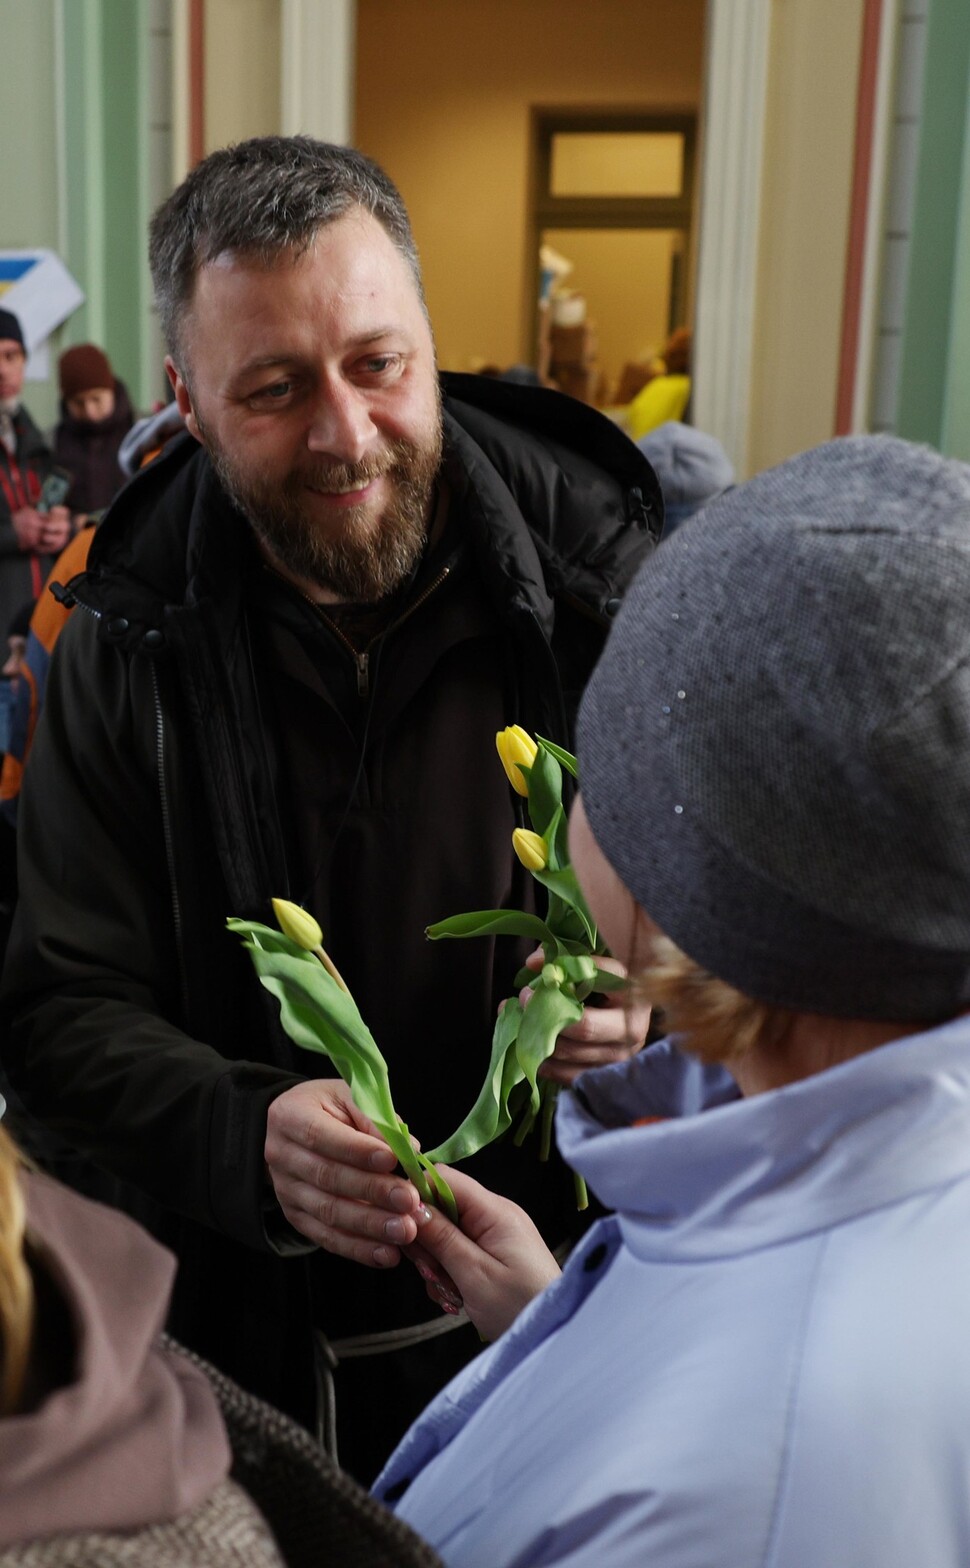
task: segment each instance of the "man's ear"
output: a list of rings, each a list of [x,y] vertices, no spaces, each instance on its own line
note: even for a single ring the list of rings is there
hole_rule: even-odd
[[[175,394],[175,401],[185,422],[186,428],[200,444],[203,439],[192,405],[188,388],[171,356],[167,354],[164,361],[164,367]]]

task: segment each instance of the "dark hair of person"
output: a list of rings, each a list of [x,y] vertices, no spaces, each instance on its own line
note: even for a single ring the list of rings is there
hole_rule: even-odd
[[[179,334],[182,317],[191,300],[198,268],[226,253],[250,258],[267,266],[283,252],[299,255],[309,247],[318,231],[358,206],[379,221],[411,270],[421,303],[425,305],[417,252],[406,209],[395,185],[376,163],[352,148],[323,143],[306,136],[253,138],[217,151],[202,160],[155,213],[149,229],[149,259],[161,325],[169,349],[184,376],[183,349]]]

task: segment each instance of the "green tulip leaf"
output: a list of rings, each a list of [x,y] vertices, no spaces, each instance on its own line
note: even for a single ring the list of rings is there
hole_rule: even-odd
[[[556,808],[545,835],[549,856],[548,865],[550,870],[558,870],[569,867],[568,822],[563,806],[561,804]]]
[[[533,872],[534,879],[563,901],[576,916],[585,935],[590,948],[595,948],[597,943],[597,931],[571,865],[560,870],[554,871],[548,870]]]
[[[540,1095],[537,1083],[538,1068],[553,1053],[559,1033],[567,1024],[579,1021],[583,1015],[583,1006],[560,986],[539,984],[524,1011],[524,1016],[516,1037],[515,1051],[519,1066],[531,1090],[531,1111],[533,1116],[539,1112]]]
[[[460,1223],[458,1208],[452,1189],[429,1156],[417,1151],[417,1159],[433,1185],[438,1206],[444,1211],[457,1227]]]
[[[578,778],[578,767],[575,755],[543,737],[536,735],[535,739],[540,746],[550,753],[573,778]]]
[[[517,998],[510,998],[498,1016],[494,1028],[490,1062],[481,1091],[474,1105],[457,1130],[444,1142],[429,1152],[429,1159],[453,1164],[468,1157],[494,1140],[512,1124],[507,1102],[510,1092],[523,1076],[515,1057],[515,1041],[525,1013]]]
[[[628,977],[617,975],[610,971],[597,967],[595,976],[591,985],[591,991],[595,993],[609,993],[622,991],[630,989],[631,982]]]
[[[534,830],[545,838],[557,811],[562,809],[562,770],[556,758],[548,751],[540,748],[531,767],[522,771],[527,774],[528,792],[528,812]]]
[[[264,952],[279,953],[301,959],[312,966],[318,966],[318,961],[312,952],[300,946],[282,932],[259,922],[230,918],[226,923],[228,928],[236,934],[249,941]]]
[[[426,928],[426,936],[432,940],[448,937],[462,938],[483,935],[510,935],[530,938],[539,943],[556,941],[555,935],[546,923],[538,917],[521,911],[495,909],[454,916],[438,922]]]

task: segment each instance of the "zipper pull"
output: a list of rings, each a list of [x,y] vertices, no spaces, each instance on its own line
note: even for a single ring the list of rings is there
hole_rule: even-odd
[[[358,696],[364,701],[369,697],[369,653],[366,651],[354,654],[357,672],[357,684]]]

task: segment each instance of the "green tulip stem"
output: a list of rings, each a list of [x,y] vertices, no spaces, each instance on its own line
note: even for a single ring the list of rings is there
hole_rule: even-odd
[[[350,990],[336,966],[321,945],[312,950],[314,955],[337,984],[344,992],[350,995]]]
[[[531,1105],[527,1104],[513,1137],[513,1142],[516,1147],[521,1147],[527,1137],[532,1130],[536,1120],[536,1112],[532,1110]]]
[[[577,1172],[573,1170],[573,1178],[577,1209],[581,1212],[587,1210],[589,1201],[587,1187],[583,1177]]]
[[[548,1161],[550,1154],[555,1110],[560,1086],[550,1079],[544,1079],[541,1092],[541,1114],[539,1159],[544,1162]]]

